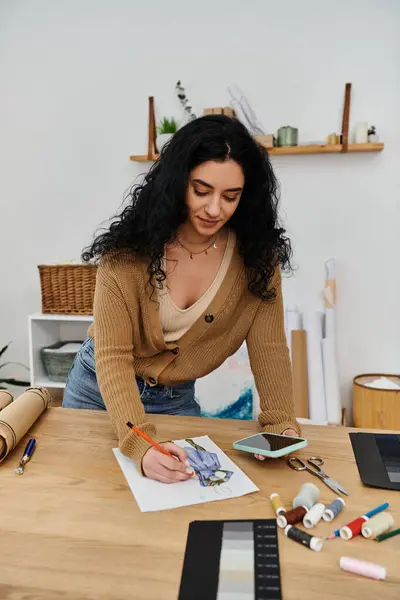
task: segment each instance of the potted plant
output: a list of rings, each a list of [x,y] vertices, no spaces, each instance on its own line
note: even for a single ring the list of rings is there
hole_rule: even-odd
[[[25,388],[30,386],[30,382],[20,380],[13,378],[7,377],[5,378],[0,378],[0,389],[6,389],[2,384],[25,387]],[[9,365],[17,365],[23,367],[26,369],[28,368],[26,366],[19,363],[11,362],[0,363],[0,369],[1,369]],[[10,343],[0,349],[0,360],[4,354],[7,350],[10,344]]]
[[[368,130],[368,142],[370,143],[374,143],[378,142],[378,136],[376,133],[376,128],[375,126],[371,126]]]
[[[161,151],[162,147],[169,141],[179,128],[178,123],[172,116],[171,119],[164,117],[157,128],[158,135],[157,136],[157,146],[159,151]]]

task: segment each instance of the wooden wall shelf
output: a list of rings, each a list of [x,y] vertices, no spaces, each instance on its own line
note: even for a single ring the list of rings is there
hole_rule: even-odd
[[[275,147],[268,150],[269,156],[292,155],[321,154],[339,154],[343,153],[343,146],[330,144],[331,145],[304,145],[289,147]],[[360,152],[381,152],[384,148],[384,143],[367,143],[365,144],[349,144],[347,152],[353,153]],[[152,162],[158,158],[158,154],[149,158],[148,155],[131,155],[129,160],[137,162]]]
[[[291,147],[274,147],[267,152],[271,155],[289,155],[312,154],[336,154],[345,153],[341,144],[330,144],[328,145],[303,145]],[[347,151],[352,153],[359,152],[378,152],[382,151],[384,147],[384,143],[367,143],[365,144],[349,144]]]

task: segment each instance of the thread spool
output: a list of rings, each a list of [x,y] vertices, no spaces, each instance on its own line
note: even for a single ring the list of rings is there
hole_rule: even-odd
[[[320,496],[320,492],[317,486],[311,483],[304,483],[301,487],[298,495],[294,499],[292,504],[294,509],[300,506],[306,506],[309,511],[319,500]]]
[[[283,513],[286,513],[286,510],[279,495],[280,494],[274,493],[270,495],[270,500],[273,508],[277,516],[278,516]]]
[[[340,536],[342,539],[347,541],[360,534],[362,529],[362,525],[369,519],[364,515],[352,521],[345,526],[340,529]]]
[[[323,540],[319,538],[313,536],[289,524],[285,529],[285,535],[291,539],[315,551],[320,551],[323,546]]]
[[[325,510],[325,505],[321,503],[317,503],[308,511],[303,520],[303,524],[305,528],[310,529],[317,525],[321,519],[323,514]]]
[[[386,569],[384,567],[374,563],[359,560],[354,558],[348,557],[341,557],[339,562],[340,568],[345,571],[370,578],[378,580],[382,580],[386,579],[387,575]]]
[[[377,515],[362,524],[362,528],[361,533],[365,538],[374,539],[380,535],[389,531],[394,524],[394,520],[391,514],[383,512],[383,513]]]
[[[307,513],[307,507],[303,506],[299,506],[292,510],[284,513],[280,514],[277,519],[277,523],[279,527],[284,528],[288,525],[293,525],[297,523],[301,522]]]
[[[324,521],[329,522],[333,521],[336,517],[343,509],[345,506],[345,502],[342,498],[338,497],[326,508],[324,512],[322,517]]]

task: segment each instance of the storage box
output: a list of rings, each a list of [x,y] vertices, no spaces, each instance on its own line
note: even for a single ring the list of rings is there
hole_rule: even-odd
[[[268,134],[266,135],[259,135],[255,136],[255,140],[266,149],[269,149],[274,147],[274,138],[273,134]]]
[[[67,379],[75,357],[80,348],[82,341],[77,342],[58,342],[48,347],[42,348],[41,353],[43,364],[46,372],[50,380],[57,382],[65,383]]]

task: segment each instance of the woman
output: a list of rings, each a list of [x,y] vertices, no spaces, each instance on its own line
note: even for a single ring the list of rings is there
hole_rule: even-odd
[[[144,413],[160,413],[180,415],[201,415],[194,394],[194,381],[216,369],[246,341],[252,370],[260,397],[260,425],[266,431],[296,435],[300,432],[294,416],[290,362],[284,331],[280,267],[290,268],[291,247],[277,218],[277,185],[267,154],[254,140],[240,122],[223,116],[207,116],[192,121],[177,132],[139,186],[133,187],[129,203],[83,255],[85,261],[100,259],[94,300],[94,323],[89,330],[89,336],[76,358],[67,383],[63,406],[73,408],[107,409],[117,433],[121,451],[135,460],[146,476],[164,482],[180,481],[189,478],[191,471],[184,451],[170,442],[164,445],[180,460],[175,460],[158,452],[126,426],[130,420],[151,436],[156,436],[155,427]]]

